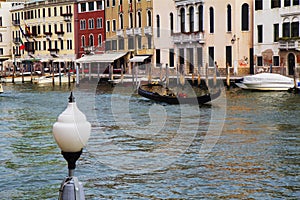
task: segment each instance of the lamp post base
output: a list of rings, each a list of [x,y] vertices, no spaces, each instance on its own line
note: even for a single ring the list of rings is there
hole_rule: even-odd
[[[82,183],[78,181],[78,178],[73,176],[74,177],[66,177],[62,183],[59,192],[59,200],[85,200],[83,187]]]

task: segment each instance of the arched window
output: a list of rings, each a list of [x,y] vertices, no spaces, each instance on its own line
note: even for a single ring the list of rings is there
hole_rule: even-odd
[[[170,13],[170,30],[172,34],[174,31],[174,18],[173,13]]]
[[[131,13],[130,12],[129,17],[130,28],[133,28],[133,14]]]
[[[158,15],[156,16],[157,28],[157,37],[160,37],[160,16]]]
[[[180,10],[180,26],[182,34],[184,31],[185,33],[185,10],[186,9],[182,8]]]
[[[124,28],[123,15],[124,14],[120,14],[119,19],[120,17],[120,22],[119,26],[121,26],[118,28],[123,29]]]
[[[242,6],[242,13],[241,18],[242,16],[241,22],[242,24],[241,25],[242,29],[240,30],[245,31],[249,31],[249,5],[246,3],[245,2]]]
[[[203,32],[203,5],[200,5],[198,9],[199,15],[199,31]]]
[[[91,34],[89,37],[89,46],[94,46],[94,36]]]
[[[84,47],[85,45],[85,38],[84,34],[81,38],[81,46]]]
[[[209,9],[210,22],[209,20],[210,24],[210,33],[214,33],[214,10],[211,6]]]
[[[148,26],[152,26],[152,22],[151,24],[152,21],[151,12],[152,11],[148,10],[147,15],[148,20],[147,25]]]
[[[227,32],[231,32],[232,30],[232,17],[231,14],[232,16],[231,11],[231,5],[227,5]]]
[[[142,27],[142,23],[141,12],[138,12],[138,27]]]
[[[98,46],[100,46],[101,48],[102,44],[102,35],[100,33],[98,36]]]
[[[190,32],[194,32],[194,8],[192,5],[189,9],[189,22],[190,20],[189,28]]]

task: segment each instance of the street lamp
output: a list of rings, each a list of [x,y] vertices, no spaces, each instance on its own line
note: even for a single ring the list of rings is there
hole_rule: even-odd
[[[76,162],[79,158],[82,153],[82,149],[86,144],[89,138],[91,130],[91,125],[86,119],[85,115],[79,110],[77,106],[74,98],[72,92],[71,93],[68,105],[65,111],[59,115],[57,122],[53,126],[53,135],[57,143],[61,150],[61,152],[68,164],[69,174],[64,180],[61,185],[59,196],[59,200],[84,200],[84,194],[82,185],[74,175],[74,171],[76,166]]]

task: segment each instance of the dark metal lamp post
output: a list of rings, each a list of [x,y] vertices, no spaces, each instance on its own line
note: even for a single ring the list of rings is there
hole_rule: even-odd
[[[61,185],[59,196],[59,200],[84,200],[85,198],[82,184],[78,180],[74,175],[74,171],[76,166],[76,162],[79,158],[82,153],[82,149],[86,144],[89,138],[91,130],[91,125],[86,119],[85,115],[78,109],[74,98],[71,91],[68,105],[65,111],[59,115],[57,122],[53,126],[53,134],[56,141],[61,150],[63,156],[67,162],[69,171],[68,176],[64,180]]]

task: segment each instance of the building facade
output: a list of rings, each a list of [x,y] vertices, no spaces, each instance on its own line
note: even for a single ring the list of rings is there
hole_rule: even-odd
[[[253,20],[252,7],[252,0],[248,0],[244,1],[236,0],[221,1],[215,0],[174,0],[176,5],[176,11],[177,23],[173,38],[179,65],[184,65],[186,73],[194,73],[196,69],[202,70],[204,66],[214,67],[216,62],[220,71],[224,71],[227,66],[234,67],[236,74],[240,73],[245,74],[249,73],[251,63],[249,62],[253,54],[252,49],[253,42],[252,35]]]
[[[103,42],[104,42],[106,38],[105,31],[105,23],[104,0],[96,0],[98,1],[93,0],[87,1],[83,0],[79,0],[76,5],[74,15],[75,13],[75,37],[77,42],[75,42],[75,51],[78,59],[84,55],[99,53],[104,53],[104,46]]]
[[[3,62],[7,60],[12,59],[11,54],[12,56],[12,52],[11,45],[12,47],[11,40],[11,21],[10,14],[9,10],[10,10],[13,4],[12,3],[0,2],[0,68],[2,69],[4,63]]]
[[[16,6],[12,8],[11,12],[12,22],[12,38],[14,42],[12,48],[16,50],[14,56],[24,61],[40,61],[40,68],[50,65],[54,63],[59,63],[65,66],[66,63],[71,63],[76,59],[75,50],[75,43],[74,32],[75,28],[74,21],[74,1],[70,0],[65,0],[50,1],[41,1],[25,3],[23,7]],[[21,47],[25,44],[25,50]]]
[[[158,68],[161,64],[164,68],[167,63],[169,67],[173,68],[177,66],[177,62],[175,52],[175,47],[172,36],[174,35],[177,22],[177,16],[176,18],[177,13],[175,4],[173,0],[166,0],[162,1],[158,0],[153,0],[153,33],[155,50],[154,53],[154,64]]]
[[[300,31],[299,27],[300,13],[300,0],[279,0],[269,1],[259,0],[255,1],[254,26],[254,44],[255,64],[258,71],[277,71],[286,75],[294,75],[294,67],[299,67],[300,63]]]

